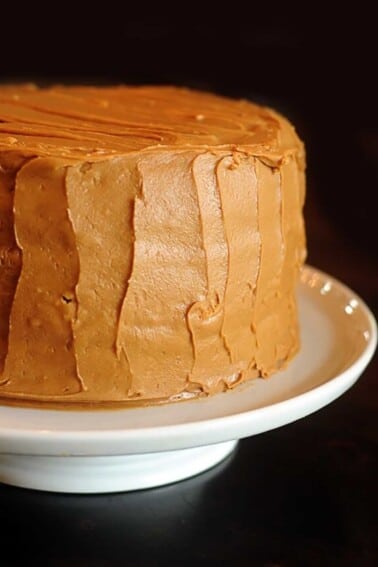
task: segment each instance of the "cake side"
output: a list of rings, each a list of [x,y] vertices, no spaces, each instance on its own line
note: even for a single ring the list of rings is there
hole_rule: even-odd
[[[0,163],[7,181],[0,184],[0,210],[7,222],[2,251],[16,250],[19,260],[10,284],[2,263],[0,271],[0,288],[7,291],[5,302],[0,303],[2,349],[0,355],[3,370],[0,379],[0,399],[48,401],[63,403],[143,403],[210,394],[230,388],[251,377],[267,376],[287,363],[300,348],[295,297],[297,275],[306,255],[302,211],[304,193],[303,148],[290,125],[272,112],[277,129],[275,143],[240,146],[180,144],[176,147],[154,146],[120,152],[113,148],[115,155],[63,156],[66,146],[46,157],[43,151],[33,155],[33,142],[22,153],[12,147],[0,153]],[[157,89],[157,100],[166,93]]]

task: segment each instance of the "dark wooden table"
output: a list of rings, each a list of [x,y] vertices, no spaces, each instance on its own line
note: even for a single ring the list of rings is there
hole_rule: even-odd
[[[0,485],[0,566],[35,565],[56,567],[145,566],[225,565],[292,566],[374,566],[378,564],[377,440],[378,366],[376,357],[355,387],[331,405],[308,417],[285,427],[242,441],[236,453],[227,461],[209,472],[180,483],[156,489],[132,493],[91,496],[58,495],[24,490]],[[377,304],[377,270],[373,262],[372,251],[360,244],[353,245],[315,197],[310,181],[307,216],[310,262],[340,278],[362,295],[374,309]]]

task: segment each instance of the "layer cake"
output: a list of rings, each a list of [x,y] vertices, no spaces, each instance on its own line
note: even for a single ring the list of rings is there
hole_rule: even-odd
[[[59,87],[39,89],[33,85],[0,86],[0,401],[91,405],[157,403],[207,395],[233,388],[247,379],[269,375],[286,365],[300,348],[295,290],[305,255],[305,241],[302,211],[304,199],[304,147],[289,122],[273,110],[246,102],[174,87]]]

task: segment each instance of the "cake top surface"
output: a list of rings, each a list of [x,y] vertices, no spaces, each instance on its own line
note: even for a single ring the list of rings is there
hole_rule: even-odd
[[[0,86],[0,151],[16,150],[27,155],[60,157],[69,160],[96,161],[136,151],[167,148],[242,148],[257,155],[279,156],[301,145],[290,122],[269,108],[258,106],[245,100],[236,100],[183,88],[143,86],[92,87],[86,86],[59,86],[41,89],[34,85]]]

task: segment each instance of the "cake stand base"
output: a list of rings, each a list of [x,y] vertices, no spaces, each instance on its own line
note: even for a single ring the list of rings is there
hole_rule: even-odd
[[[144,489],[176,482],[200,473],[214,466],[230,455],[237,445],[237,441],[230,441],[217,444],[180,450],[121,456],[44,456],[0,454],[0,482],[20,487],[52,492],[71,493],[109,493]]]

